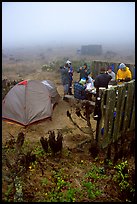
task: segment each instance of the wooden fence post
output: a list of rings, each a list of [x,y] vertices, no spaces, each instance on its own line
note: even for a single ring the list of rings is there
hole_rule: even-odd
[[[104,127],[104,119],[105,115],[104,117],[105,111],[104,104],[104,100],[106,96],[106,89],[100,91],[102,91],[101,105],[100,109],[101,107],[101,118],[98,122],[98,126],[96,134],[97,134],[98,139],[98,143],[101,148],[102,142],[102,141],[104,138],[104,137],[101,132],[101,131]]]
[[[127,96],[125,109],[124,114],[124,121],[122,131],[125,132],[128,130],[130,119],[132,113],[131,113],[133,101],[134,93],[134,87],[135,89],[134,83],[135,82],[131,81],[127,83]]]
[[[106,106],[105,113],[104,122],[105,120],[104,127],[104,138],[102,143],[102,147],[104,148],[108,146],[111,142],[112,138],[113,124],[114,114],[115,106],[116,96],[115,89],[113,88],[108,89],[106,90],[107,92]]]
[[[113,135],[113,142],[115,142],[120,136],[120,131],[121,125],[123,114],[124,105],[125,101],[125,97],[126,89],[124,85],[124,84],[117,86],[117,93],[118,91],[117,98],[116,111],[116,115],[114,124]]]

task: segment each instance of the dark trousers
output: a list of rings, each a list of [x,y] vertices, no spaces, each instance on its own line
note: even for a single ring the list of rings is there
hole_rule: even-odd
[[[72,80],[70,80],[69,84],[69,88],[68,92],[71,96],[72,94]]]

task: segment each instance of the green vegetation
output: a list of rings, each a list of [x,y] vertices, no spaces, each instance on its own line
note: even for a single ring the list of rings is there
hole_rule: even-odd
[[[44,64],[43,66],[42,64],[42,71],[53,71],[54,67],[53,65]]]
[[[107,165],[108,169],[105,168],[103,158],[98,157],[94,159],[87,155],[82,152],[74,152],[64,148],[61,155],[57,155],[53,156],[50,151],[47,153],[45,153],[39,141],[33,143],[29,140],[26,139],[23,145],[21,150],[21,154],[26,154],[32,150],[32,154],[36,155],[36,161],[31,162],[25,171],[23,163],[18,162],[19,176],[20,181],[24,181],[21,184],[22,190],[22,194],[23,202],[91,202],[96,202],[103,199],[103,202],[108,200],[107,194],[111,196],[108,198],[113,200],[111,201],[117,201],[118,199],[121,201],[132,201],[135,191],[135,186],[131,180],[130,174],[128,166],[128,161],[124,161],[114,166],[111,160],[107,160]],[[2,183],[3,187],[2,200],[5,202],[15,202],[15,187],[13,183],[13,179],[16,175],[15,174],[14,167],[11,172],[11,170],[6,164],[4,159],[4,155],[8,158],[11,165],[15,163],[16,154],[15,147],[11,150],[11,146],[5,149],[3,144],[3,170],[4,174]],[[113,192],[114,196],[110,193],[114,186],[118,190]],[[19,173],[23,171],[23,174]],[[16,184],[19,184],[18,180]],[[125,193],[124,195],[121,193]]]
[[[127,182],[128,177],[128,173],[126,169],[127,169],[128,163],[127,161],[123,162],[120,162],[122,163],[118,164],[114,167],[117,171],[116,175],[114,177],[114,181],[118,181],[119,185],[121,189],[121,191],[127,188],[129,185],[128,180]]]
[[[45,153],[43,149],[39,146],[35,148],[34,153],[37,157],[42,157]]]
[[[9,184],[7,187],[7,189],[5,193],[5,202],[10,202],[11,201],[10,198],[11,193],[12,195],[13,189],[13,184]]]
[[[114,167],[117,171],[115,175],[113,176],[113,180],[118,183],[119,186],[121,191],[122,192],[128,195],[129,193],[130,195],[132,200],[132,197],[135,191],[135,184],[131,184],[129,181],[129,174],[128,165],[128,161],[126,161],[128,160],[124,161],[118,164]]]
[[[97,196],[101,195],[101,191],[98,189],[96,189],[96,185],[91,182],[84,182],[82,183],[85,188],[86,186],[87,194],[88,192],[88,197],[89,199],[93,199]]]
[[[80,187],[76,187],[72,181],[76,180],[74,179],[69,175],[63,173],[65,173],[63,169],[63,168],[57,171],[52,171],[52,184],[49,185],[52,186],[53,186],[50,191],[44,192],[45,198],[41,201],[50,202],[70,202],[81,201],[81,200],[86,198],[86,197],[90,200],[94,199],[102,194],[102,192],[99,188],[96,183],[97,179],[99,182],[99,180],[107,178],[107,176],[106,175],[102,175],[101,168],[99,168],[95,165],[92,165],[92,166],[91,170],[84,174],[82,178],[80,179],[79,184]],[[41,181],[42,185],[46,187],[47,186],[48,186],[50,182],[50,178],[49,181],[47,178],[43,178]],[[88,180],[92,180],[92,182],[90,181]]]

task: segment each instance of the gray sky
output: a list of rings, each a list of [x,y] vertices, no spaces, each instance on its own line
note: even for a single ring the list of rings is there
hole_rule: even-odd
[[[116,44],[120,46],[122,44],[135,44],[135,2],[2,2],[2,44],[3,48],[10,46],[23,46],[27,44],[37,44],[41,43],[50,45],[54,43],[58,45],[64,45],[65,43],[72,44],[102,44],[107,43]]]

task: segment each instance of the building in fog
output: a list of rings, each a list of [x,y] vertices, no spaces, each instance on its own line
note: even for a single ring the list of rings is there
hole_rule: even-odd
[[[94,56],[103,54],[102,53],[102,45],[85,45],[81,46],[81,55],[93,55]]]

